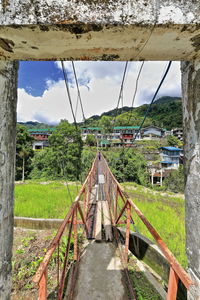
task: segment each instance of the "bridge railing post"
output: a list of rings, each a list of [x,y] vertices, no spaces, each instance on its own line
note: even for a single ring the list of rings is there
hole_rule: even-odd
[[[128,260],[128,254],[129,246],[130,232],[131,216],[131,206],[129,202],[128,202],[126,206],[127,219],[126,222],[126,230],[125,245],[125,261],[127,264]]]
[[[77,261],[78,257],[78,252],[77,237],[77,206],[74,211],[73,219],[74,235],[74,261]]]
[[[47,267],[43,273],[42,277],[39,283],[39,300],[46,300],[47,298]]]
[[[176,273],[173,269],[174,268],[170,267],[170,271],[169,278],[168,287],[167,300],[176,300],[177,293],[178,287],[178,282],[179,278]]]

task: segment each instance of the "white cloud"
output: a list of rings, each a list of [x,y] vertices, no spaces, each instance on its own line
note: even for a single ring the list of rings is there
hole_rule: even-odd
[[[78,79],[84,81],[84,78],[90,78],[90,81],[85,84],[80,86],[80,90],[82,98],[86,118],[87,117],[107,111],[116,107],[125,63],[123,62],[75,62]],[[27,121],[31,120],[36,121],[52,123],[58,123],[60,119],[67,119],[71,122],[73,121],[65,86],[63,80],[55,82],[48,78],[47,84],[47,88],[42,97],[34,97],[26,93],[24,89],[18,89],[18,121]],[[135,106],[150,102],[152,96],[155,91],[166,68],[166,62],[145,62],[142,72],[137,95],[135,101]],[[171,69],[160,91],[159,96],[181,96],[180,81],[180,71],[179,62],[173,62]],[[130,106],[132,101],[133,94],[135,86],[135,82],[141,62],[130,62],[124,88],[124,105]],[[77,96],[76,85],[71,85],[70,91],[75,111],[75,107]],[[77,117],[77,121],[82,121],[81,111],[79,106]],[[64,62],[67,68],[72,71],[70,62]],[[56,63],[59,68],[59,63]]]

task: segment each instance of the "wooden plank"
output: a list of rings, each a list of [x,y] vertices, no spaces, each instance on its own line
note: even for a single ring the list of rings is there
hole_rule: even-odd
[[[97,215],[96,220],[95,235],[95,240],[100,242],[102,239],[102,201],[97,201],[97,208],[96,217]]]
[[[111,219],[109,211],[108,201],[102,201],[103,218],[105,233],[106,242],[107,241],[111,241],[113,240],[112,227]]]

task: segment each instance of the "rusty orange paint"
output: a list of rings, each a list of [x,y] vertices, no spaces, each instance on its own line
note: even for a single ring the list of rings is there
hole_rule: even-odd
[[[46,300],[47,298],[47,268],[46,268],[43,273],[42,277],[39,284],[39,300]]]
[[[176,300],[178,287],[178,280],[179,280],[177,275],[171,266],[170,270],[168,286],[167,300]]]

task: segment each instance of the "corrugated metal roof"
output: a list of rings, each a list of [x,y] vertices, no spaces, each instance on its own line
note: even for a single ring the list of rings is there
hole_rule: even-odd
[[[55,128],[46,128],[40,129],[36,128],[38,129],[28,129],[29,132],[43,132],[54,131],[57,129]]]
[[[119,129],[139,129],[139,126],[116,126],[118,127],[114,127],[114,129],[118,130]]]
[[[114,127],[114,130],[127,129],[139,129],[139,126],[118,126]],[[89,129],[90,130],[100,130],[103,128],[99,127],[82,127],[81,130]]]
[[[158,148],[161,149],[171,151],[182,151],[182,149],[174,147],[162,147]]]
[[[160,163],[170,164],[174,164],[178,162],[163,161],[160,161]]]

